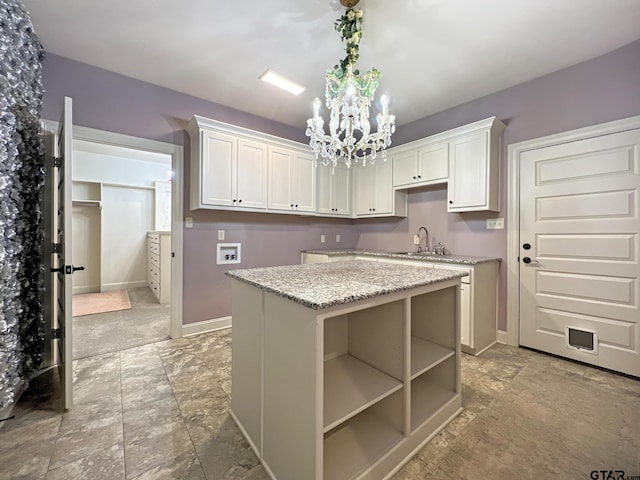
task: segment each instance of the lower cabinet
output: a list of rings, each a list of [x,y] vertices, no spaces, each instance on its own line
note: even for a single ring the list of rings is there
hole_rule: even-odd
[[[444,263],[434,263],[434,268],[462,270],[467,271],[469,275],[462,278],[461,293],[461,336],[462,350],[467,353],[476,355],[495,343],[497,338],[497,296],[498,262],[484,262],[469,266],[462,266]]]
[[[171,232],[150,232],[147,234],[148,256],[148,284],[154,294],[160,303],[169,303],[171,299]]]
[[[461,410],[460,353],[458,345],[457,297],[460,283],[457,279],[323,310],[312,310],[238,281],[233,280],[234,318],[234,346],[233,350],[234,374],[232,386],[232,414],[273,480],[369,480],[386,478]],[[256,330],[254,321],[262,318],[262,328]]]

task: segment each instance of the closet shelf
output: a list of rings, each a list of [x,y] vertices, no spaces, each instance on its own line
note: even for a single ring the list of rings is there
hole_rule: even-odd
[[[97,207],[101,207],[101,201],[95,200],[72,200],[72,206],[80,206]]]

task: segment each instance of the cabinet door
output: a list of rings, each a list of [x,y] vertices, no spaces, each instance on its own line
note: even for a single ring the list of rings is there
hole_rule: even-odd
[[[393,172],[391,161],[379,161],[374,164],[374,186],[373,190],[374,214],[387,214],[393,212],[393,193],[394,195],[392,178]]]
[[[448,143],[431,145],[420,150],[418,153],[419,160],[418,177],[418,182],[441,183],[446,182],[448,178]],[[395,178],[395,158],[394,161],[394,185],[396,181]]]
[[[395,187],[399,186],[410,185],[418,181],[418,152],[413,150],[393,155],[393,186]]]
[[[249,208],[265,208],[267,205],[267,146],[261,143],[243,139],[238,139],[237,166],[237,206]]]
[[[293,185],[294,191],[294,198],[295,210],[306,212],[315,212],[316,208],[316,173],[315,158],[313,154],[297,152],[295,154],[295,173]]]
[[[487,131],[469,135],[450,141],[450,172],[448,190],[448,206],[450,211],[487,210],[487,191],[488,133]]]
[[[292,211],[293,199],[293,189],[292,189],[294,169],[294,156],[293,151],[276,147],[269,147],[268,158],[268,209]]]
[[[374,166],[369,165],[364,167],[359,166],[353,167],[355,201],[354,199],[355,213],[356,216],[367,215],[374,215],[374,203]]]
[[[331,215],[335,213],[333,210],[333,200],[332,196],[333,192],[333,176],[330,167],[326,167],[320,164],[316,169],[317,181],[317,193],[318,197],[317,204],[317,212],[321,214]]]
[[[343,166],[339,166],[335,168],[332,180],[332,205],[335,214],[350,216],[351,212],[351,185],[350,170]]]
[[[201,173],[202,203],[208,205],[216,205],[233,206],[236,193],[236,158],[237,141],[234,137],[220,133],[208,131],[202,131],[202,158]]]

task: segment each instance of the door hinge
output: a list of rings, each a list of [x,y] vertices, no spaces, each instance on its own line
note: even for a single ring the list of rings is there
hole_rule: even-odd
[[[63,164],[63,158],[61,157],[54,157],[53,160],[53,166],[57,168],[62,168]]]
[[[63,247],[62,243],[52,243],[52,253],[57,254],[62,253],[63,249],[61,248]]]
[[[62,332],[60,328],[56,328],[51,330],[53,339],[58,339],[62,338]]]

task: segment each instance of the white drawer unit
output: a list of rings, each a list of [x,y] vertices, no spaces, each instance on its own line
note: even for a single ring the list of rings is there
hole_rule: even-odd
[[[149,286],[160,303],[169,303],[171,298],[171,232],[150,232],[147,234],[148,256],[148,271],[147,273]]]

